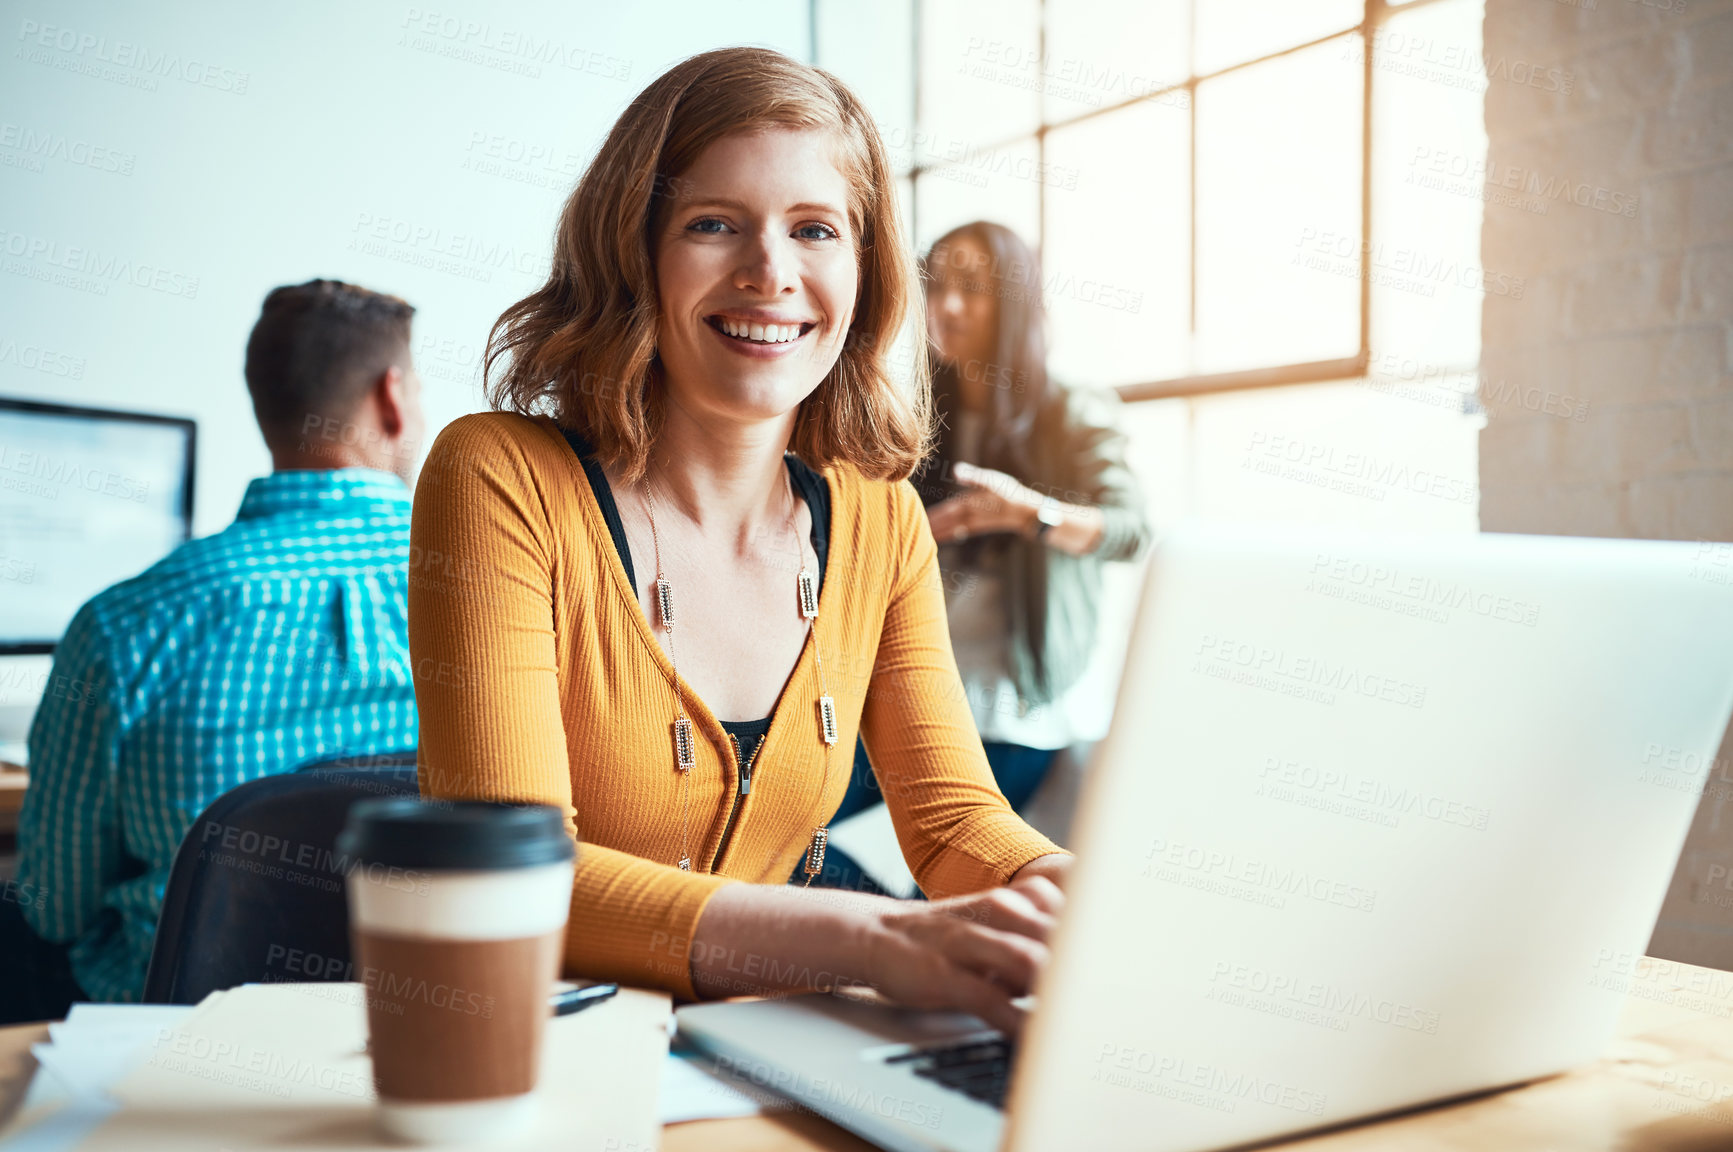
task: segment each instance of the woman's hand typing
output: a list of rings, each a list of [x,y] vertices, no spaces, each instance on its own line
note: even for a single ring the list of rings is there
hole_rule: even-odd
[[[1065,900],[1062,891],[1048,879],[1037,876],[1000,888],[934,902],[906,901],[882,915],[868,955],[873,987],[897,1002],[914,1008],[967,1011],[1010,1034],[1019,1028],[1024,1014],[1012,1001],[1031,992],[1048,958],[1047,942]]]
[[[1024,1014],[1011,1001],[1030,992],[1048,957],[1047,941],[1065,901],[1059,886],[1043,874],[1019,875],[1010,885],[938,901],[906,901],[829,889],[804,890],[780,885],[732,884],[715,893],[706,906],[689,953],[694,986],[705,996],[718,997],[866,986],[912,1008],[971,1012],[1004,1031],[1016,1031]]]

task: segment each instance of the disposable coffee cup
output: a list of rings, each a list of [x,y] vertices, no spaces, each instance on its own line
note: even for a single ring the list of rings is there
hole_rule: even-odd
[[[572,888],[574,847],[553,807],[385,798],[354,804],[337,848],[353,864],[347,878],[351,936],[358,974],[364,984],[380,1131],[396,1141],[425,1144],[496,1142],[533,1125],[542,1046],[551,990],[559,965]]]

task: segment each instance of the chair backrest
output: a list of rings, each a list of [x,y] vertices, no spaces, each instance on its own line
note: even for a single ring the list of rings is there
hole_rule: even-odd
[[[328,761],[244,783],[217,798],[187,832],[175,856],[159,917],[143,998],[146,1003],[196,1004],[211,992],[245,983],[331,981],[359,978],[351,971],[345,881],[350,864],[334,851],[351,805],[368,797],[416,794],[415,752],[409,751]]]

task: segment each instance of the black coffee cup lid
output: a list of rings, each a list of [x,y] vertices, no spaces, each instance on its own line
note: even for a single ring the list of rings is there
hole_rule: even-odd
[[[557,809],[547,805],[516,805],[481,802],[430,802],[407,797],[365,799],[352,806],[336,847],[342,855],[366,862],[429,870],[487,870],[524,868],[571,860],[575,849]]]

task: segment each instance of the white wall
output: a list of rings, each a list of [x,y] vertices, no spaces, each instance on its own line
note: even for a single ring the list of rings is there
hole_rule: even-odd
[[[0,26],[0,395],[190,416],[199,422],[194,534],[215,532],[231,520],[249,480],[270,470],[241,375],[246,336],[270,287],[331,276],[403,296],[416,306],[415,353],[426,387],[430,434],[459,415],[482,408],[478,356],[492,320],[544,277],[558,207],[612,122],[635,93],[678,58],[724,44],[759,43],[807,60],[814,37],[808,0],[665,0],[652,4],[502,0],[417,4],[316,0],[269,6],[193,0],[147,7],[90,0],[26,0]],[[848,78],[889,129],[908,114],[907,3],[877,10],[825,0],[819,22],[822,61]],[[47,658],[0,659],[0,708],[34,703]]]

